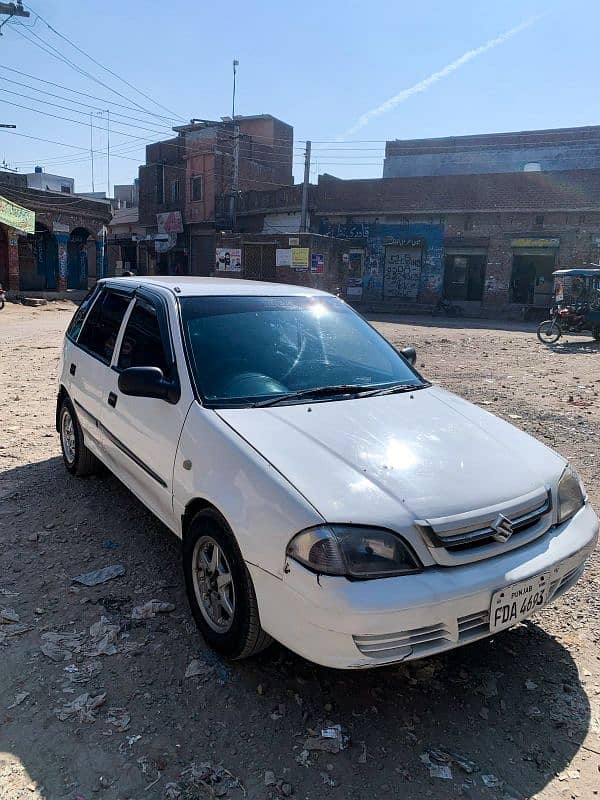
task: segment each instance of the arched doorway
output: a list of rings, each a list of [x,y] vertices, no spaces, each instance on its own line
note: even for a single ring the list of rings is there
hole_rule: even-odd
[[[74,229],[70,235],[67,247],[67,287],[70,289],[88,289],[88,261],[87,244],[90,233],[87,229],[80,227]]]
[[[6,289],[8,285],[8,239],[6,231],[2,225],[0,225],[0,284]]]
[[[57,289],[58,271],[58,245],[55,237],[48,227],[36,221],[36,227],[35,234],[19,237],[20,289],[24,291],[52,291]]]

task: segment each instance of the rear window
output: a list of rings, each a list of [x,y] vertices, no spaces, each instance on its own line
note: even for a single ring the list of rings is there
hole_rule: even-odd
[[[114,350],[118,333],[130,300],[128,296],[109,290],[103,292],[93,306],[78,337],[77,344],[106,363],[110,363]]]
[[[66,333],[67,337],[73,341],[76,341],[86,316],[93,303],[100,292],[99,286],[94,286],[88,293],[76,311],[70,323]]]

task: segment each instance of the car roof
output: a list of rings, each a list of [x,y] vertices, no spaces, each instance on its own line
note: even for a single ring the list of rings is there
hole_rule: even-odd
[[[112,277],[101,280],[112,286],[119,286],[130,290],[143,286],[166,289],[180,296],[295,296],[328,296],[327,292],[309,287],[249,280],[187,276],[132,276],[130,277]]]
[[[594,277],[600,277],[600,268],[574,268],[572,269],[564,269],[555,271],[551,274],[561,276],[571,276]]]

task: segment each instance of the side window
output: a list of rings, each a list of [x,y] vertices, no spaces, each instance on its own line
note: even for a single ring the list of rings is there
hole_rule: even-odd
[[[169,372],[169,364],[162,341],[156,309],[144,300],[138,299],[129,318],[123,337],[118,363],[118,367],[122,369],[141,366],[148,367],[159,367],[167,377]]]
[[[76,341],[84,321],[86,315],[94,301],[97,297],[99,293],[98,286],[94,286],[88,293],[76,311],[70,323],[66,333],[67,337],[73,341]]]
[[[111,360],[119,330],[130,300],[128,296],[108,290],[103,293],[94,304],[79,336],[77,343],[108,364]]]

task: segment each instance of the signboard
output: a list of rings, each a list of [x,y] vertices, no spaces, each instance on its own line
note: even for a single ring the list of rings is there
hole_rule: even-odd
[[[182,233],[183,231],[182,217],[180,211],[171,211],[173,212],[157,213],[157,219],[158,233],[166,234],[177,233]]]
[[[321,254],[312,253],[311,258],[311,273],[324,273],[324,256]]]
[[[277,248],[276,251],[276,267],[291,267],[292,263],[292,253],[291,249],[281,249]]]
[[[385,252],[384,281],[384,297],[399,297],[416,300],[420,281],[422,258],[422,249],[415,247],[406,247],[394,245],[386,247]]]
[[[534,238],[528,237],[526,238],[517,238],[511,240],[511,246],[514,248],[533,248],[537,247],[542,248],[558,248],[560,244],[560,238]]]
[[[300,271],[304,271],[309,269],[309,248],[292,247],[291,250],[291,264],[293,270]]]
[[[241,272],[242,266],[242,253],[241,248],[216,248],[216,271]]]
[[[35,213],[0,196],[0,222],[18,230],[31,234],[35,233]]]
[[[154,239],[155,253],[162,253],[167,252],[172,249],[176,245],[177,237],[177,233],[171,233],[166,236],[166,238],[164,234],[159,238]]]
[[[300,243],[299,237],[289,237],[288,239],[288,243],[290,247],[298,246]]]

